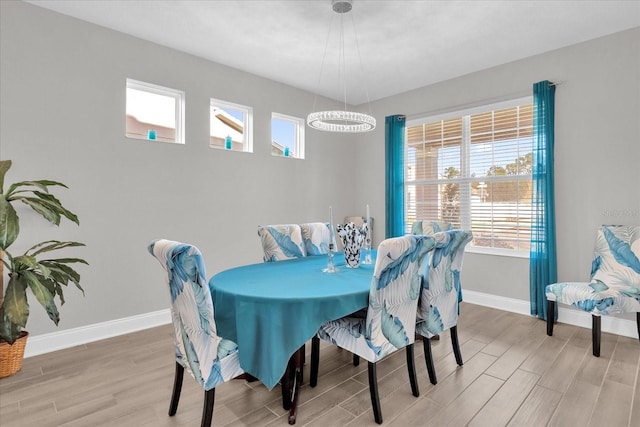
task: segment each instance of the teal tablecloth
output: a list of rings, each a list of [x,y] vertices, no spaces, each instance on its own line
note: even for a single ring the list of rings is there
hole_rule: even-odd
[[[340,272],[332,274],[322,273],[327,264],[327,256],[311,256],[292,260],[255,264],[233,268],[214,275],[209,282],[213,300],[218,334],[237,343],[239,349],[240,365],[244,370],[258,378],[270,389],[278,383],[285,371],[290,356],[314,335],[323,323],[342,317],[368,306],[368,298],[374,265],[361,265],[356,269],[346,268],[343,253],[337,253],[334,261]]]

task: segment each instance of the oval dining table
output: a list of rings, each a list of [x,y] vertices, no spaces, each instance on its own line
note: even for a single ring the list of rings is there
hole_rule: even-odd
[[[289,424],[295,424],[300,383],[302,379],[302,349],[304,344],[314,336],[323,323],[337,319],[367,307],[370,287],[375,261],[375,252],[373,250],[374,264],[362,264],[357,268],[347,268],[342,252],[335,253],[334,263],[338,271],[334,273],[322,272],[328,261],[328,255],[310,256],[283,261],[252,264],[233,268],[215,274],[209,282],[213,300],[218,335],[237,342],[241,367],[249,374],[260,380],[270,390],[286,377],[293,379],[286,397],[283,389],[283,407],[290,409]]]

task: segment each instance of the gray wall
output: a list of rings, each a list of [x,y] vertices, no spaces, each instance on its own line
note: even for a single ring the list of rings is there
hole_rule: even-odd
[[[464,76],[378,101],[372,104],[373,110],[380,117],[395,114],[405,114],[411,118],[438,112],[449,111],[532,94],[532,83],[544,80],[560,82],[556,90],[555,135],[556,223],[557,227],[558,277],[560,281],[588,281],[591,264],[595,231],[600,224],[640,224],[640,27],[630,30]],[[529,259],[466,253],[462,281],[464,289],[529,301]],[[374,183],[375,187],[384,186],[384,148],[377,142],[384,139],[384,127],[379,127],[372,134],[361,137],[359,151],[363,153],[361,183]],[[376,207],[384,202],[384,192],[374,192],[370,198]]]
[[[158,237],[187,241],[199,246],[207,261],[209,275],[230,267],[262,260],[256,229],[257,224],[327,220],[329,204],[333,206],[335,221],[346,215],[364,213],[365,204],[371,204],[377,244],[384,233],[384,116],[392,114],[414,115],[448,110],[530,94],[532,83],[546,79],[563,82],[556,94],[556,170],[559,279],[585,280],[589,271],[595,228],[602,223],[640,223],[640,29],[616,34],[374,102],[372,107],[379,124],[375,132],[354,136],[336,135],[307,130],[306,160],[274,158],[270,154],[270,113],[274,111],[304,118],[313,105],[314,95],[20,2],[0,2],[0,158],[15,162],[6,181],[49,178],[65,182],[71,189],[57,192],[64,204],[80,216],[80,228],[66,223],[56,229],[20,208],[23,230],[14,253],[44,239],[79,240],[88,245],[72,254],[86,258],[92,265],[81,270],[86,297],[69,288],[59,328],[55,328],[34,300],[28,327],[33,336],[166,309],[168,297],[159,289],[161,276],[157,262],[145,251],[149,240]],[[124,138],[125,78],[132,78],[186,91],[186,145],[180,146]],[[464,287],[481,293],[528,300],[528,259],[467,254],[463,274]],[[228,152],[207,148],[209,97],[254,106],[254,154]]]

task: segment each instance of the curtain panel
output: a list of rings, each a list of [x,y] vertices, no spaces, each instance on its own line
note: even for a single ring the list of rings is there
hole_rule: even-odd
[[[532,183],[533,187],[530,262],[530,294],[531,314],[543,319],[550,315],[556,317],[556,313],[547,313],[547,307],[545,293],[546,286],[557,281],[557,268],[555,222],[554,181],[554,117],[555,85],[547,80],[533,84],[534,110],[533,126]]]
[[[404,236],[404,147],[406,120],[405,115],[394,115],[385,117],[385,213],[386,219],[385,238]]]

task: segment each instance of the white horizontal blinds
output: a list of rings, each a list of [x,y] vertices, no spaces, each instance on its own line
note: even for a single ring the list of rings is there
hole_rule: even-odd
[[[429,123],[425,123],[407,128],[407,154],[406,171],[407,193],[405,199],[406,210],[405,215],[405,225],[410,233],[412,223],[416,220],[439,220],[452,222],[460,227],[459,202],[459,183],[450,180],[460,177],[461,162],[462,124],[461,117]]]
[[[528,250],[530,230],[532,113],[532,107],[528,99],[526,104],[487,110],[457,117],[434,120],[425,119],[423,123],[411,122],[407,128],[407,145],[405,213],[407,232],[411,231],[411,224],[416,220],[436,220],[452,222],[455,228],[471,228],[474,233],[473,245],[518,250]]]
[[[474,245],[523,251],[529,250],[531,222],[531,193],[532,105],[524,105],[472,115],[470,117],[470,173],[471,196],[468,201],[474,235]]]

